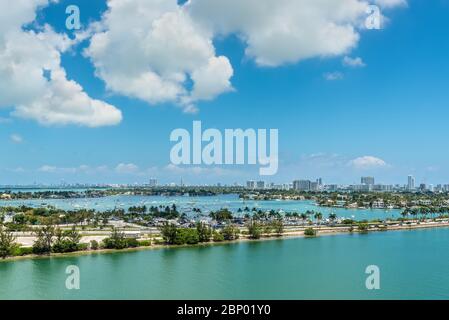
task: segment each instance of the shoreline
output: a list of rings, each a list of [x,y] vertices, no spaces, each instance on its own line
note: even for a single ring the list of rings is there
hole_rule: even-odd
[[[0,263],[5,262],[11,262],[29,260],[61,258],[67,258],[81,256],[103,254],[125,253],[141,251],[168,249],[191,248],[205,247],[250,242],[257,242],[279,240],[286,240],[298,238],[316,238],[322,236],[335,236],[347,234],[367,234],[375,232],[402,231],[406,231],[437,228],[449,228],[449,221],[445,222],[426,222],[418,224],[389,226],[385,229],[376,228],[365,232],[361,232],[356,230],[350,231],[350,226],[327,227],[321,228],[315,226],[313,229],[317,231],[317,236],[308,236],[304,235],[304,230],[288,231],[284,232],[280,237],[275,235],[262,237],[259,239],[251,239],[247,237],[243,237],[235,240],[216,242],[212,241],[190,245],[177,245],[157,244],[149,246],[143,246],[134,248],[116,249],[107,249],[89,250],[66,253],[52,253],[48,255],[29,255],[12,257],[8,257],[4,259],[0,259]]]

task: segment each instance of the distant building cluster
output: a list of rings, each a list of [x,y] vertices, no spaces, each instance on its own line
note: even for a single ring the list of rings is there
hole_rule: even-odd
[[[321,178],[320,178],[315,181],[305,180],[297,180],[293,181],[293,189],[299,191],[318,191],[322,190],[322,182]]]
[[[360,178],[360,184],[343,185],[333,184],[323,184],[323,180],[319,178],[314,181],[305,179],[301,180],[295,180],[291,183],[287,184],[280,184],[268,183],[261,181],[250,180],[246,182],[246,189],[251,190],[276,189],[279,190],[294,190],[304,192],[313,192],[326,191],[330,192],[337,191],[362,192],[385,192],[398,191],[421,192],[449,192],[449,184],[439,184],[435,186],[431,184],[427,185],[423,182],[417,187],[415,183],[415,179],[411,174],[407,178],[407,184],[403,185],[397,184],[380,184],[375,182],[375,177],[369,176],[364,176]]]
[[[149,187],[157,187],[158,185],[158,180],[154,178],[151,178],[149,181]]]
[[[267,183],[263,181],[255,181],[251,180],[247,181],[246,186],[247,189],[252,190],[272,189],[283,190],[292,190],[290,189],[301,191],[319,191],[323,189],[323,185],[321,177],[315,181],[305,180],[296,180],[292,182],[294,183],[288,184],[281,184]]]
[[[236,182],[232,184],[223,184],[221,183],[200,185],[207,187],[224,187],[245,188],[248,190],[294,190],[302,192],[335,192],[339,191],[344,192],[433,192],[438,193],[445,192],[449,192],[449,184],[431,184],[421,183],[417,184],[414,175],[407,176],[406,184],[384,184],[376,183],[375,177],[371,176],[364,176],[360,177],[360,183],[347,185],[339,184],[324,184],[322,178],[318,178],[314,180],[304,179],[297,179],[289,183],[276,183],[259,180],[250,180],[246,181],[246,185]],[[56,188],[64,189],[71,188],[79,189],[90,188],[111,188],[134,187],[148,187],[152,188],[163,187],[171,187],[200,186],[198,185],[185,183],[181,177],[180,182],[174,182],[161,184],[156,178],[149,178],[148,183],[120,184],[69,184],[62,182],[56,185],[46,185],[36,184],[24,186],[5,185],[0,186],[0,190],[5,190],[17,188],[25,189]],[[4,193],[3,199],[7,199],[8,195]],[[2,194],[0,194],[0,200],[2,198]]]

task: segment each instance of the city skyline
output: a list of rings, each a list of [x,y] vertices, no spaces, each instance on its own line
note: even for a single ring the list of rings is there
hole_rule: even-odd
[[[226,183],[218,182],[211,184],[202,184],[185,182],[181,176],[179,182],[162,182],[153,177],[143,183],[133,182],[135,183],[66,183],[64,180],[59,183],[51,184],[36,183],[23,185],[5,184],[0,184],[0,188],[35,188],[55,187],[59,188],[106,187],[132,187],[137,186],[157,188],[158,187],[194,187],[198,186],[217,187],[243,187],[247,189],[257,190],[268,189],[276,189],[304,191],[338,191],[343,190],[350,191],[373,192],[408,191],[415,192],[413,191],[449,192],[449,183],[439,183],[435,184],[422,182],[415,186],[415,177],[411,175],[407,175],[407,183],[394,183],[390,184],[380,183],[375,183],[375,177],[368,177],[364,176],[360,177],[360,184],[352,183],[346,184],[330,182],[324,182],[321,177],[314,180],[300,179],[296,179],[289,182],[273,182],[269,180],[247,180],[244,182],[234,182],[230,184]]]

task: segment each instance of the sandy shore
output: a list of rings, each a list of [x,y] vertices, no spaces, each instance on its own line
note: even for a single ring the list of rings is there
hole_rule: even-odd
[[[26,235],[28,236],[17,236],[16,238],[16,242],[22,246],[25,247],[32,247],[33,244],[36,238],[37,237],[30,235]],[[95,236],[91,235],[83,235],[83,236],[80,242],[85,244],[89,244],[91,240],[95,240],[99,243],[106,238],[107,238],[107,235],[97,235]]]

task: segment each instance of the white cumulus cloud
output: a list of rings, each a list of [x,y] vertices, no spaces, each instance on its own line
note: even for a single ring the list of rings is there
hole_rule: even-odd
[[[132,163],[121,163],[117,165],[115,169],[116,172],[122,174],[128,174],[135,173],[139,172],[139,167],[136,165]]]
[[[324,74],[323,76],[326,80],[331,81],[342,80],[344,78],[344,74],[340,72],[336,71],[338,72],[329,72]]]
[[[34,22],[37,9],[55,1],[43,0],[18,0],[11,2],[0,1],[0,107],[14,107],[13,115],[34,120],[46,125],[75,124],[93,127],[105,125],[113,125],[119,123],[122,117],[121,112],[113,106],[101,101],[90,98],[80,85],[74,81],[68,80],[65,71],[61,65],[61,54],[69,49],[73,43],[66,35],[58,34],[48,25],[39,27],[38,31],[22,29],[24,25]]]
[[[375,0],[374,3],[384,8],[390,8],[398,6],[405,6],[407,5],[407,1],[405,0]]]
[[[140,99],[151,104],[170,102],[180,105],[187,111],[195,111],[194,102],[201,100],[210,100],[223,93],[232,90],[230,79],[233,74],[233,69],[227,57],[216,55],[211,32],[198,26],[185,11],[183,7],[178,5],[176,0],[108,0],[108,8],[101,21],[95,28],[103,30],[94,34],[85,53],[92,61],[96,69],[96,75],[105,81],[108,90],[120,94]],[[190,81],[193,88],[187,88]]]
[[[280,0],[276,1],[266,0],[229,0],[225,1],[217,0],[190,0],[187,6],[190,14],[198,21],[218,34],[238,34],[246,45],[246,55],[254,59],[258,65],[273,67],[288,63],[294,63],[308,58],[334,56],[343,54],[349,51],[357,45],[360,36],[357,30],[366,16],[366,11],[369,5],[366,1],[352,0]]]
[[[355,68],[360,67],[364,67],[367,65],[363,62],[362,58],[358,57],[352,58],[348,56],[345,56],[342,62],[344,66],[352,67]]]
[[[349,161],[349,165],[355,168],[356,169],[371,169],[385,167],[387,166],[387,163],[383,160],[379,158],[372,156],[362,156]]]
[[[109,92],[141,100],[150,104],[173,103],[180,106],[187,112],[195,112],[199,101],[210,100],[233,89],[231,80],[235,72],[228,58],[215,52],[214,39],[236,34],[244,44],[246,57],[254,60],[257,65],[273,67],[318,57],[331,57],[348,54],[358,43],[370,3],[366,0],[226,0],[191,0],[179,5],[177,0],[107,0],[107,9],[100,21],[93,22],[87,29],[78,33],[77,40],[70,40],[67,35],[57,33],[49,26],[35,26],[33,30],[25,30],[23,26],[35,23],[36,11],[58,0],[16,0],[0,2],[0,107],[13,108],[12,115],[34,120],[46,125],[76,124],[92,127],[118,124],[123,117],[119,109],[105,102],[90,97],[80,84],[70,80],[61,64],[61,55],[81,41],[88,39],[89,43],[84,53],[94,65],[96,76],[103,80]],[[373,0],[382,8],[392,8],[406,4],[405,0]]]
[[[18,134],[12,134],[10,137],[11,142],[16,143],[14,144],[19,144],[23,142],[24,141],[22,137]]]
[[[217,55],[213,42],[217,37],[237,35],[245,45],[246,56],[255,61],[257,65],[274,67],[316,57],[330,57],[346,54],[357,45],[370,2],[362,0],[244,0],[190,0],[181,6],[176,0],[108,0],[108,9],[100,21],[91,25],[92,37],[84,55],[90,58],[96,70],[96,75],[104,81],[108,90],[114,93],[139,99],[152,104],[171,102],[182,106],[187,113],[196,111],[196,102],[213,99],[219,95],[233,90],[231,80],[234,72],[228,57]],[[383,0],[381,5],[391,7],[400,5],[403,1]],[[85,33],[79,36],[86,37]]]
[[[108,171],[108,167],[103,165],[101,166],[94,167],[87,165],[80,165],[76,167],[59,167],[51,165],[44,165],[37,169],[38,172],[40,172],[52,174],[92,174],[103,173]]]

